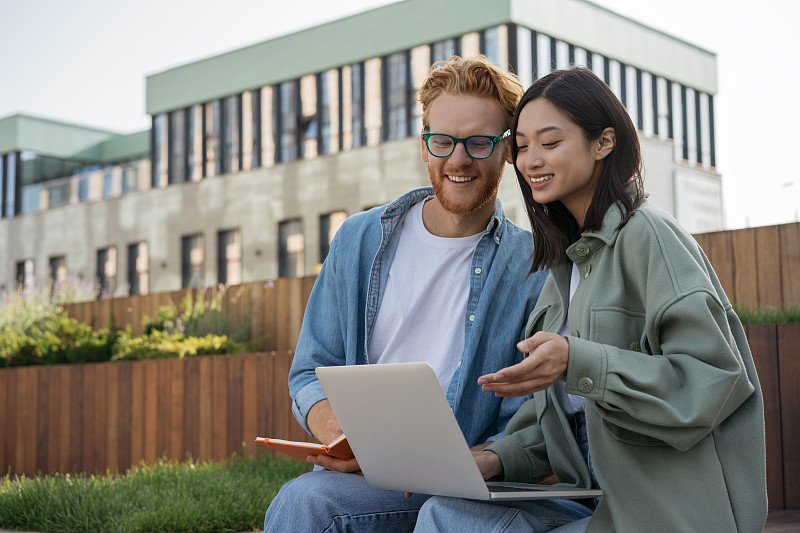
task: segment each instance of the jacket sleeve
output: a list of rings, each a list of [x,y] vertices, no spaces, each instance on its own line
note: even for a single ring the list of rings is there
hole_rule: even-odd
[[[312,434],[307,422],[308,413],[313,405],[327,398],[315,373],[317,366],[336,366],[346,364],[345,344],[344,333],[340,324],[341,316],[337,311],[341,310],[339,299],[337,270],[338,246],[339,240],[335,237],[331,245],[330,252],[316,280],[308,302],[289,375],[289,392],[292,399],[292,411],[298,422],[308,433]]]
[[[545,441],[542,429],[538,422],[535,405],[535,401],[532,397],[524,403],[510,421],[507,427],[505,436],[488,446],[486,450],[496,453],[501,460],[504,470],[504,481],[535,483],[546,477],[553,471],[549,463]]]

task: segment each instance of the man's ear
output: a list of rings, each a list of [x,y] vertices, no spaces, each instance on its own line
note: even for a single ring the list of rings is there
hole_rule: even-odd
[[[420,136],[421,146],[421,157],[423,162],[428,163],[428,158],[429,154],[428,152],[426,143],[424,139]]]
[[[599,137],[593,142],[593,146],[596,160],[600,160],[606,158],[613,150],[615,148],[616,140],[615,130],[611,127],[606,127]]]
[[[509,143],[505,143],[505,161],[509,164],[514,165],[513,161],[511,145],[511,141],[509,139]]]

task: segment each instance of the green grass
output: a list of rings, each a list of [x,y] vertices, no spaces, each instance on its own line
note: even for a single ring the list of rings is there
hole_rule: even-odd
[[[183,463],[161,461],[155,466],[139,466],[120,476],[63,475],[27,477],[0,477],[0,527],[30,531],[71,533],[80,532],[132,533],[137,532],[234,532],[260,530],[267,507],[282,485],[288,480],[310,470],[312,466],[293,459],[263,454],[257,457],[234,457],[225,461],[200,463],[190,460]]]
[[[775,309],[777,308],[766,306],[760,307],[755,310],[733,306],[743,325],[778,324],[796,322],[800,322],[800,306],[796,304],[787,308]]]

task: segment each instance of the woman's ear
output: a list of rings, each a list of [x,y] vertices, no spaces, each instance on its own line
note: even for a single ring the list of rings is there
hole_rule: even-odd
[[[611,127],[604,129],[600,136],[594,141],[593,146],[596,160],[601,160],[608,156],[613,150],[615,146],[616,140],[615,130]]]

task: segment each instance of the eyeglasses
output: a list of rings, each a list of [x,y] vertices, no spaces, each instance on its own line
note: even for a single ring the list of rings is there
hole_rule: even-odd
[[[440,158],[445,158],[450,156],[455,150],[455,146],[459,143],[463,143],[468,156],[474,159],[488,159],[492,154],[496,144],[510,135],[510,130],[506,130],[503,134],[499,136],[475,135],[464,138],[457,138],[446,134],[432,133],[423,133],[422,138],[425,142],[429,153],[435,157]]]

